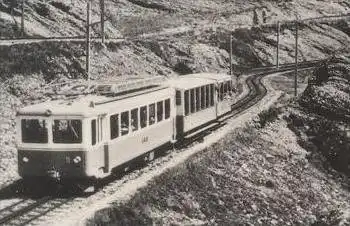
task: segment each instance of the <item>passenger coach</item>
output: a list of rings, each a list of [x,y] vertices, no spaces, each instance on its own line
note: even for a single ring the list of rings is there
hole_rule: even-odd
[[[17,112],[18,167],[19,175],[25,179],[42,178],[53,178],[59,180],[71,180],[103,178],[111,174],[114,169],[140,157],[146,160],[152,160],[154,156],[154,150],[166,144],[181,142],[185,137],[218,120],[231,111],[233,87],[235,83],[229,75],[202,73],[178,77],[161,84],[151,86],[143,82],[139,83],[144,85],[127,91],[107,93],[100,95],[90,95],[70,100],[57,100],[24,107]]]
[[[145,154],[157,147],[173,140],[174,129],[173,122],[175,110],[173,89],[166,87],[157,87],[149,90],[114,97],[96,96],[89,96],[70,102],[64,101],[54,101],[25,107],[19,111],[17,116],[18,136],[18,158],[19,174],[24,178],[38,177],[69,178],[84,178],[88,177],[101,178],[111,173],[111,169],[133,159],[138,156]],[[147,158],[154,158],[151,152]]]
[[[223,74],[198,73],[179,77],[168,82],[174,88],[176,93],[176,125],[177,139],[182,139],[187,135],[217,120],[231,111],[233,86],[232,79],[230,76]]]

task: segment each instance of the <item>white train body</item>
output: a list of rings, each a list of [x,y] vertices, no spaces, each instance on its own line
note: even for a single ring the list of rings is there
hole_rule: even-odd
[[[173,79],[162,85],[113,96],[90,95],[73,101],[61,100],[51,101],[25,107],[19,110],[17,114],[18,172],[23,178],[42,177],[51,177],[63,179],[101,178],[110,174],[117,167],[130,162],[141,156],[151,153],[154,149],[167,144],[181,141],[186,135],[211,122],[231,111],[232,100],[229,98],[234,84],[230,76],[213,74],[194,74]]]

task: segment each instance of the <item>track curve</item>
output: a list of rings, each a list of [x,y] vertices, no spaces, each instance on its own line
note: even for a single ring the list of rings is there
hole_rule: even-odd
[[[22,199],[7,206],[0,210],[0,225],[22,225],[30,223],[34,223],[42,217],[46,215],[50,212],[74,201],[81,199],[76,197],[69,197],[65,198],[52,196],[45,196],[36,200]],[[232,112],[225,117],[222,121],[217,124],[220,126],[216,126],[209,132],[212,132],[224,125],[226,120],[250,108],[263,99],[267,92],[267,90],[262,81],[265,76],[279,72],[284,72],[293,71],[292,66],[288,65],[279,69],[271,68],[262,68],[259,72],[255,72],[246,79],[246,84],[249,90],[248,94],[232,105]],[[186,140],[186,146],[181,145],[181,148],[185,148],[189,146],[199,139],[200,139],[207,135],[209,131],[204,131],[203,133],[199,133],[196,137]],[[300,66],[300,68],[311,68],[319,62],[312,62]],[[119,178],[114,178],[115,180]],[[130,181],[127,180],[126,183]],[[110,183],[111,181],[106,182]]]

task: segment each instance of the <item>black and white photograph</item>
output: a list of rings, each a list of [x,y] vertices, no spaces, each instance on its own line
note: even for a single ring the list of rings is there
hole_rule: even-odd
[[[0,0],[0,225],[62,226],[207,225],[269,225],[350,226],[350,0]]]

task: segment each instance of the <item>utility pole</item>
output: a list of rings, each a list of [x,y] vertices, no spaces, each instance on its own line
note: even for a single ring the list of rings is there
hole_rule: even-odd
[[[233,53],[231,52],[233,52],[232,49],[232,32],[230,35],[230,41],[229,45],[230,44],[229,46],[230,50],[229,57],[230,69],[230,73],[228,74],[232,75],[233,71],[232,58]]]
[[[21,35],[23,38],[25,34],[24,29],[24,0],[22,0],[21,3]]]
[[[279,45],[280,41],[280,21],[278,21],[277,24],[277,46],[276,61],[276,67],[279,68],[279,47],[280,43]]]
[[[86,29],[86,67],[87,79],[89,83],[90,81],[90,18],[91,4],[90,0],[87,0],[87,12]]]
[[[101,16],[101,33],[102,43],[106,42],[105,41],[105,29],[104,25],[105,21],[105,7],[104,0],[100,0],[100,4]]]
[[[298,93],[297,92],[297,84],[298,68],[298,23],[299,23],[297,19],[295,22],[295,29],[296,27],[295,36],[295,76],[294,83],[295,87],[294,91],[295,97],[296,97]]]

